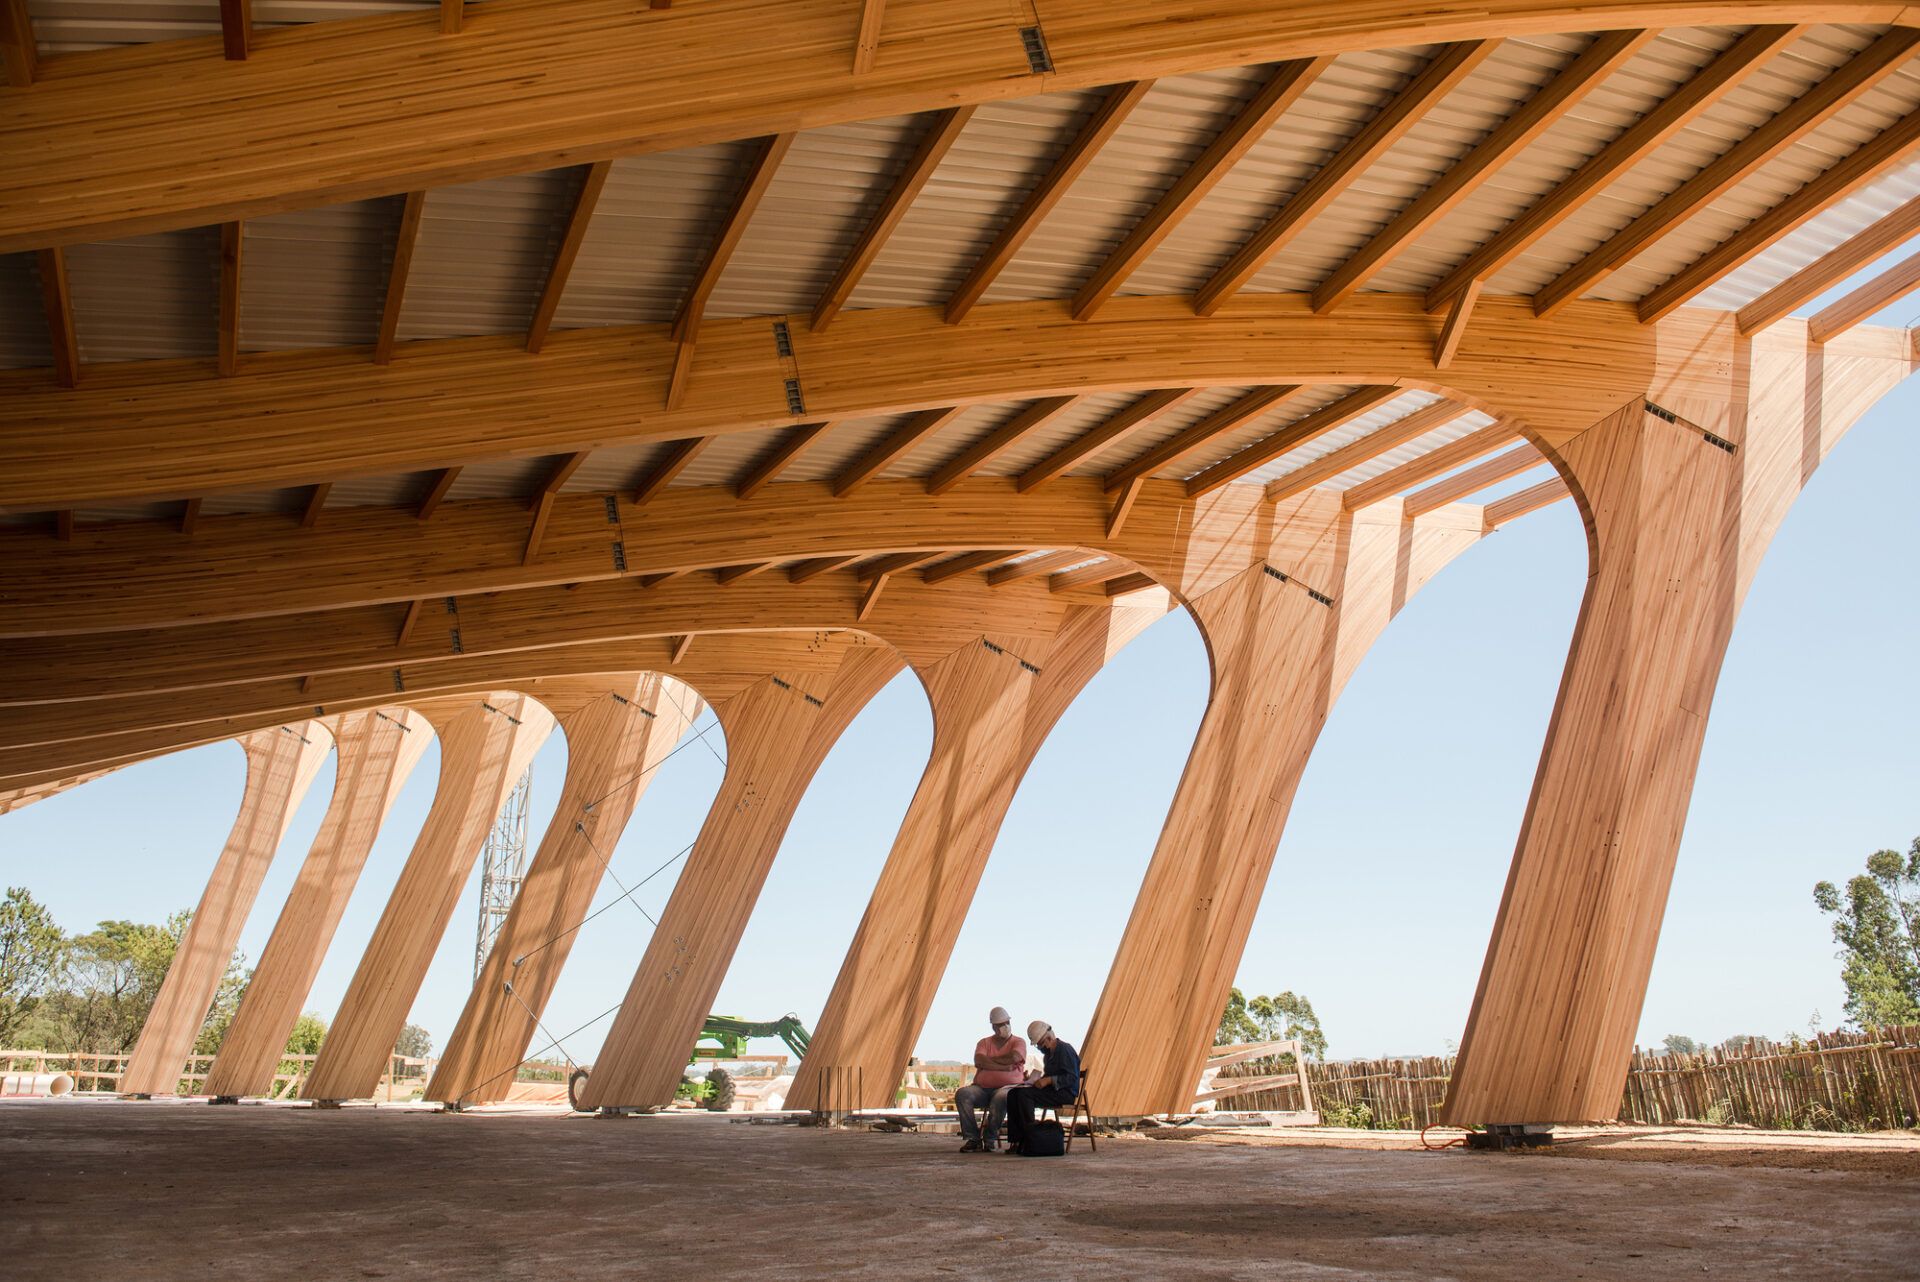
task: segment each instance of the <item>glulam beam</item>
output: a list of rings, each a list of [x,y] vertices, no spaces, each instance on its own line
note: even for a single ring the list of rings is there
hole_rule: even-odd
[[[1920,38],[1920,31],[1896,27],[1825,77],[1676,189],[1558,276],[1534,296],[1535,312],[1547,316],[1641,253],[1762,168],[1903,67]]]
[[[1593,90],[1640,51],[1655,37],[1655,32],[1627,30],[1600,33],[1586,49],[1401,211],[1312,293],[1313,310],[1324,313],[1345,300],[1513,158],[1574,109]]]
[[[225,58],[230,61],[244,61],[249,57],[252,28],[252,0],[219,0],[219,8],[223,50]]]
[[[1801,35],[1804,29],[1794,25],[1755,26],[1641,118],[1473,253],[1425,295],[1429,311],[1443,308],[1475,280],[1486,281],[1574,214],[1583,205],[1737,87],[1744,78]]]
[[[856,288],[907,214],[913,202],[957,140],[974,113],[973,106],[951,107],[933,116],[904,167],[814,307],[810,326],[816,332],[826,329],[847,304]]]
[[[0,198],[0,252],[117,238],[639,153],[765,136],[804,120],[811,127],[1177,74],[1380,48],[1589,30],[1598,22],[1636,27],[1805,20],[1806,5],[1785,0],[1722,0],[1705,8],[1675,0],[1612,0],[1603,13],[1557,0],[1383,1],[1357,13],[1349,0],[1231,6],[1186,0],[1141,9],[1088,0],[1045,0],[1044,30],[1053,70],[1035,72],[1019,33],[1035,21],[1029,8],[955,0],[915,0],[916,56],[885,59],[868,76],[853,75],[846,35],[822,36],[851,17],[841,0],[800,0],[773,10],[749,4],[683,4],[667,22],[634,21],[629,0],[548,0],[486,10],[484,27],[460,38],[455,58],[437,24],[399,13],[281,30],[248,60],[204,76],[204,47],[188,40],[145,51],[136,67],[119,51],[65,55],[68,70],[17,95],[6,130],[31,139],[46,163]],[[1879,24],[1894,20],[1886,5],[1858,0],[1822,6],[1822,21]],[[116,120],[111,163],[102,165],[97,121]],[[407,87],[408,111],[392,111],[394,86]]]
[[[677,407],[684,396],[701,323],[708,302],[796,136],[789,132],[765,138],[754,144],[744,183],[719,227],[673,323],[672,337],[677,344],[665,402],[669,409]]]
[[[55,378],[61,388],[75,388],[78,382],[80,361],[73,305],[64,250],[56,248],[39,250],[36,257],[43,311],[46,322]]]
[[[522,1058],[539,1049],[531,1044],[585,917],[607,873],[609,859],[660,764],[680,743],[706,706],[695,690],[654,673],[607,679],[602,690],[559,720],[567,745],[567,764],[558,800],[460,1014],[442,1049],[423,1098],[442,1102],[483,1103],[507,1099]]]
[[[1344,509],[1351,511],[1403,492],[1428,480],[1503,448],[1522,436],[1519,426],[1509,421],[1499,420],[1346,490],[1342,496]]]
[[[1554,451],[1561,474],[1578,491],[1592,562],[1585,598],[1444,1108],[1446,1123],[1565,1123],[1616,1117],[1717,681],[1736,616],[1769,542],[1814,468],[1855,420],[1900,380],[1897,372],[1863,369],[1809,397],[1822,355],[1803,346],[1767,353],[1752,369],[1749,397],[1739,402],[1630,403]]]
[[[0,0],[0,65],[4,65],[8,86],[18,89],[32,85],[38,69],[36,40],[26,0]]]
[[[1121,1117],[1188,1111],[1274,860],[1295,791],[1328,713],[1364,654],[1404,603],[1455,556],[1482,537],[1481,522],[1437,514],[1409,524],[1395,510],[1343,515],[1315,556],[1281,571],[1264,563],[1248,566],[1226,582],[1186,602],[1207,640],[1211,661],[1208,705],[1083,1044],[1083,1062],[1098,1083],[1100,1112]]]
[[[220,244],[219,314],[217,328],[217,370],[223,376],[231,376],[237,372],[239,357],[239,333],[242,253],[244,236],[243,224],[235,221],[220,225]]]
[[[983,437],[933,473],[926,484],[929,494],[942,494],[1047,427],[1062,414],[1074,408],[1082,399],[1079,395],[1045,398],[1026,407],[1005,424]]]
[[[1201,315],[1212,315],[1363,175],[1366,170],[1491,56],[1500,43],[1494,39],[1443,46],[1417,76],[1297,191],[1221,266],[1196,294],[1195,309]]]
[[[1072,302],[1073,316],[1081,321],[1092,317],[1282,116],[1295,105],[1318,78],[1334,63],[1331,57],[1323,57],[1282,64],[1274,69],[1257,93],[1210,142],[1077,291]]]
[[[372,358],[377,366],[389,364],[393,355],[414,251],[417,240],[427,192],[421,190],[406,193],[396,229],[394,246],[388,268],[388,280]]]
[[[554,725],[554,718],[542,705],[519,693],[493,692],[420,708],[433,724],[440,744],[440,775],[432,805],[301,1090],[301,1097],[326,1101],[369,1097],[388,1068],[393,1048],[487,834],[508,794]]]
[[[886,647],[842,638],[833,643],[841,659],[828,671],[771,673],[715,708],[727,738],[728,762],[723,780],[641,958],[581,1095],[584,1106],[664,1106],[673,1096],[702,1024],[707,1019],[794,813],[822,761],[857,714],[903,667],[900,656]]]
[[[1072,186],[1152,87],[1152,80],[1137,80],[1114,85],[1049,170],[1012,215],[945,304],[945,317],[949,324],[962,321]]]
[[[246,758],[246,776],[239,813],[179,943],[118,1084],[120,1094],[174,1094],[268,868],[297,807],[333,745],[328,731],[317,721],[299,721],[249,734],[236,741]]]
[[[934,740],[928,762],[787,1095],[789,1108],[883,1107],[892,1100],[969,909],[1001,823],[1028,768],[1059,717],[1111,654],[1166,611],[1162,601],[1131,607],[1105,602],[1076,610],[1056,637],[1044,640],[986,632],[934,663],[915,665],[933,710]]]
[[[611,161],[600,161],[586,166],[565,227],[530,322],[526,339],[526,351],[537,354],[545,344],[565,288],[611,169]],[[459,12],[461,0],[450,0],[455,14]],[[459,29],[457,17],[453,30]]]
[[[1118,490],[1161,469],[1171,466],[1192,453],[1287,402],[1303,390],[1299,384],[1254,387],[1225,406],[1221,407],[1107,475],[1104,484],[1109,491]]]
[[[1920,233],[1920,198],[1916,196],[1744,306],[1736,314],[1737,329],[1745,336],[1772,324],[1831,289]]]
[[[177,499],[220,490],[264,489],[637,443],[1073,393],[1317,383],[1424,385],[1523,419],[1543,434],[1568,436],[1620,401],[1623,387],[1639,386],[1656,395],[1704,391],[1727,377],[1712,357],[1734,358],[1735,337],[1722,314],[1689,309],[1652,330],[1636,324],[1631,305],[1583,301],[1543,321],[1522,300],[1482,297],[1466,340],[1445,372],[1431,364],[1432,323],[1413,296],[1367,293],[1327,316],[1314,316],[1295,295],[1244,295],[1227,318],[1197,318],[1179,298],[1116,298],[1095,321],[1072,323],[1050,302],[984,305],[967,326],[945,326],[938,309],[870,309],[847,314],[825,336],[794,330],[792,363],[778,355],[767,317],[707,321],[699,345],[725,377],[697,380],[679,411],[656,410],[669,374],[674,347],[664,325],[570,332],[564,349],[529,356],[512,337],[411,341],[404,361],[375,369],[360,351],[251,353],[240,376],[221,379],[202,361],[99,365],[76,390],[57,390],[37,371],[0,372],[0,508],[36,512],[98,500]],[[787,384],[796,362],[806,410],[795,412]]]
[[[1268,483],[1264,491],[1267,501],[1276,502],[1329,481],[1358,466],[1381,456],[1463,416],[1467,411],[1449,401],[1441,400],[1407,415]]]
[[[1166,414],[1182,407],[1207,389],[1194,387],[1163,389],[1149,392],[1099,425],[1084,432],[1026,471],[1018,478],[1017,487],[1023,494],[1091,460]]]
[[[1801,187],[1797,192],[1750,222],[1746,227],[1715,246],[1643,298],[1636,309],[1641,321],[1650,324],[1668,316],[1699,294],[1815,217],[1911,160],[1916,149],[1920,149],[1920,113],[1910,113]]]
[[[401,707],[348,713],[328,721],[337,753],[333,794],[319,828],[277,918],[203,1085],[205,1095],[233,1098],[270,1094],[289,1036],[307,998],[375,840],[404,783],[425,751],[432,731],[423,716]]]
[[[734,486],[736,498],[746,499],[777,479],[788,468],[825,432],[832,427],[832,423],[812,423],[790,429],[779,442],[748,470]]]
[[[1808,337],[1811,342],[1823,344],[1865,321],[1876,313],[1920,289],[1920,254],[1914,254],[1890,267],[1814,314],[1808,321]]]

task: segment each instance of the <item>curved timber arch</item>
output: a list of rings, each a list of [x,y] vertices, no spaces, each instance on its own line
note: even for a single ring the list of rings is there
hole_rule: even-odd
[[[1265,0],[1228,6],[1185,0],[1137,12],[1089,0],[1044,0],[1010,11],[965,0],[923,0],[883,27],[871,67],[855,69],[853,12],[847,5],[724,0],[640,15],[615,0],[515,0],[470,16],[454,49],[427,15],[377,17],[291,29],[218,77],[186,76],[179,63],[218,56],[218,37],[150,51],[79,54],[49,82],[1,91],[13,131],[42,140],[47,162],[0,207],[0,252],[203,224],[596,158],[775,134],[784,130],[1223,67],[1384,47],[1562,32],[1722,23],[1905,22],[1905,6],[1867,3],[1798,4],[1780,0],[1497,0],[1487,4],[1388,2],[1357,11],[1344,0]],[[98,138],[84,124],[109,114],[128,123],[119,166],[96,170]],[[1049,65],[1040,73],[1028,59],[1020,29],[1038,23]],[[411,85],[410,112],[395,114],[384,86]],[[556,115],[534,108],[543,96],[563,96],[570,109]],[[178,129],[180,119],[202,120],[203,129]],[[639,99],[630,90],[637,81],[653,88]]]

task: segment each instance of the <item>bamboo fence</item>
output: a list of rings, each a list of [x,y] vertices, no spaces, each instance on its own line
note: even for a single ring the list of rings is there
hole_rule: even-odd
[[[1813,1040],[1776,1043],[1760,1039],[1735,1048],[1721,1047],[1688,1056],[1636,1051],[1631,1062],[1619,1114],[1621,1121],[1648,1124],[1685,1122],[1742,1125],[1773,1129],[1872,1130],[1920,1125],[1920,1024],[1818,1034]],[[1438,1121],[1453,1066],[1451,1056],[1308,1063],[1309,1083],[1324,1121],[1345,1120],[1380,1129],[1419,1128]],[[1236,1098],[1235,1111],[1281,1111],[1301,1108],[1298,1088],[1281,1088]],[[1287,1069],[1276,1060],[1257,1060],[1227,1068],[1222,1076],[1259,1076]]]

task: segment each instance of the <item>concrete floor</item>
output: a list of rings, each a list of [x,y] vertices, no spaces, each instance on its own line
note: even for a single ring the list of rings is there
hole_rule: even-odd
[[[964,1277],[1468,1279],[1920,1277],[1920,1176],[1912,1164],[1865,1170],[1435,1153],[1124,1138],[1058,1161],[958,1155],[951,1137],[824,1131],[685,1116],[604,1120],[556,1115],[450,1115],[368,1108],[335,1111],[162,1102],[8,1100],[0,1104],[0,1275],[15,1281],[88,1278],[193,1279],[602,1279],[657,1276],[890,1278],[927,1273]]]

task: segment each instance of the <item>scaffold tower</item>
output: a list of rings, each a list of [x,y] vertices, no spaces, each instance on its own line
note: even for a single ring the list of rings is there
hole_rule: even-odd
[[[527,858],[527,806],[531,775],[530,765],[516,783],[487,837],[482,854],[482,874],[473,972],[477,980],[492,947],[495,936],[507,917],[524,875]]]

